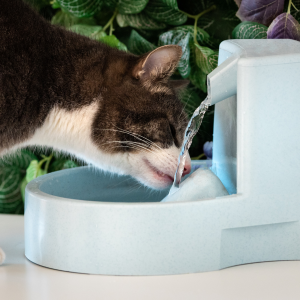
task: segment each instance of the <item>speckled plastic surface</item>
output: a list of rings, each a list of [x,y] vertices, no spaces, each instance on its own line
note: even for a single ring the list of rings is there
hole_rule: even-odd
[[[190,202],[160,203],[165,194],[153,192],[143,188],[133,189],[135,183],[128,177],[106,176],[84,167],[62,171],[43,176],[29,183],[26,189],[25,224],[25,255],[32,262],[55,269],[73,272],[118,275],[153,275],[178,274],[211,271],[246,263],[280,260],[300,260],[300,161],[299,157],[300,143],[297,132],[300,127],[300,43],[292,40],[235,40],[223,42],[220,46],[219,64],[233,55],[238,55],[236,85],[237,94],[216,104],[214,131],[213,169],[230,193],[238,193],[214,199]]]

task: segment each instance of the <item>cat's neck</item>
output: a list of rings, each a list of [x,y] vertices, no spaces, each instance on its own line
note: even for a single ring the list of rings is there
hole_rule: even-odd
[[[4,1],[0,11],[0,19],[6,21],[0,23],[0,73],[4,75],[0,79],[1,90],[0,97],[0,154],[29,139],[34,135],[36,130],[42,126],[55,107],[69,112],[87,107],[93,103],[94,99],[105,93],[105,99],[109,99],[109,92],[117,82],[117,77],[113,70],[122,68],[122,58],[126,63],[126,57],[134,57],[133,55],[127,54],[108,47],[98,42],[51,25],[40,17],[21,1]],[[16,12],[11,16],[10,11]]]
[[[124,161],[124,155],[112,155],[99,149],[92,140],[92,123],[97,110],[100,109],[100,99],[95,99],[92,103],[84,107],[71,111],[57,107],[54,107],[47,117],[43,125],[35,131],[34,135],[27,141],[19,145],[19,147],[35,146],[38,147],[52,147],[56,150],[62,151],[70,154],[70,153],[86,162],[98,167],[100,169],[121,174],[122,172],[119,167]]]

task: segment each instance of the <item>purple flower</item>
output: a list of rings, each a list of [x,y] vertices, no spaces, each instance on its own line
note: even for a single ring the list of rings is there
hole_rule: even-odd
[[[203,150],[205,155],[206,155],[207,159],[212,159],[213,141],[212,143],[212,141],[210,142],[207,141],[203,146]]]

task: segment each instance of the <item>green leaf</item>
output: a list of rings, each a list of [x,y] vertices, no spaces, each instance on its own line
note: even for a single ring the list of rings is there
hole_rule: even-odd
[[[102,28],[101,26],[94,26],[81,24],[77,24],[70,27],[68,29],[78,34],[80,34],[88,37],[93,39],[100,40],[105,36],[106,36],[106,33],[102,31],[101,32]]]
[[[125,27],[130,26],[134,28],[140,29],[157,30],[166,28],[166,24],[158,22],[151,18],[143,12],[142,13],[136,14],[118,14],[116,18],[117,22],[120,27]]]
[[[246,21],[241,23],[235,27],[232,33],[232,37],[235,39],[266,39],[267,37],[267,33],[268,27],[265,26],[259,23]]]
[[[110,46],[118,49],[123,51],[127,51],[127,49],[126,45],[120,42],[114,35],[109,35],[111,36],[105,36],[100,39],[100,41]]]
[[[184,88],[179,94],[179,98],[184,105],[186,111],[189,117],[191,117],[194,112],[199,105],[200,105],[202,101],[199,96],[197,92],[196,93],[195,88]]]
[[[38,167],[38,161],[36,160],[32,160],[30,164],[26,171],[26,179],[28,183],[34,179],[37,178],[39,168]]]
[[[189,78],[192,83],[193,84],[198,88],[202,90],[205,93],[207,93],[207,84],[206,86],[207,80],[207,74],[206,74],[198,67],[196,62],[195,51],[191,51],[190,56],[190,60],[191,70]]]
[[[63,169],[64,165],[67,160],[64,158],[59,158],[61,159],[56,159],[55,161],[50,164],[49,169],[49,173],[52,172],[58,171]]]
[[[208,56],[208,64],[209,70],[212,70],[210,71],[209,72],[209,73],[215,69],[216,67],[217,69],[218,63],[218,59],[219,55],[218,51],[215,51],[214,53]]]
[[[0,213],[21,213],[23,210],[23,204],[21,195],[20,190],[20,184],[22,180],[22,175],[19,169],[15,167],[1,167],[0,172]]]
[[[194,44],[194,26],[190,25],[183,26],[177,27],[160,35],[158,44],[159,46],[173,44],[177,44],[182,46],[183,53],[180,61],[178,66],[178,70],[183,78],[187,78],[189,75],[191,70],[190,59],[190,55],[191,49],[193,53],[195,47]],[[207,32],[197,27],[197,31],[196,38],[199,43],[204,43],[208,41],[210,37]],[[195,62],[196,64],[196,59]]]
[[[226,39],[231,38],[231,34],[233,30],[241,21],[235,15],[238,8],[236,7],[233,8],[225,5],[221,5],[221,1],[225,3],[229,1],[222,0],[218,3],[214,0],[214,3],[211,0],[209,5],[208,5],[202,10],[195,12],[196,14],[210,7],[215,3],[216,9],[211,11],[208,13],[200,17],[198,20],[197,26],[205,30],[213,37],[222,41]],[[200,3],[200,1],[193,1],[196,2]],[[207,45],[210,46],[212,45]]]
[[[182,47],[182,55],[178,65],[178,70],[181,75],[183,78],[187,78],[189,76],[190,72],[190,66],[189,62],[190,54],[190,41],[192,38],[189,32],[178,29],[176,30],[171,30],[166,32],[159,36],[159,40],[158,44],[159,46],[166,45],[178,45]]]
[[[63,168],[64,169],[75,168],[79,166],[75,163],[75,162],[71,160],[68,160],[64,163]]]
[[[22,150],[19,152],[17,152],[10,155],[7,155],[0,159],[0,168],[5,167],[16,167],[20,169],[21,170],[25,171],[29,165],[32,160],[33,160],[38,158],[31,152],[27,150]]]
[[[119,0],[118,9],[119,13],[122,14],[135,14],[141,12],[146,6],[149,0]]]
[[[57,0],[57,1],[61,6],[63,8],[69,12],[76,17],[89,17],[94,15],[101,7],[104,1],[105,0]]]
[[[174,9],[174,10],[178,10],[178,7],[177,0],[161,0],[161,2],[165,4],[165,5]]]
[[[173,8],[172,9],[172,5],[174,8],[174,1],[168,0],[170,1],[164,0],[151,0],[146,7],[144,11],[147,14],[152,18],[158,21],[169,24],[170,25],[180,25],[186,22],[187,20],[187,16]],[[171,6],[167,5],[170,4]]]
[[[26,175],[21,182],[20,187],[21,194],[23,202],[25,202],[25,190],[28,183],[26,177]]]
[[[201,46],[197,44],[195,44],[195,58],[197,66],[206,74],[208,74],[214,70],[217,66],[217,62],[218,54],[210,48]]]
[[[178,45],[182,47],[182,51],[183,53],[177,67],[179,72],[183,78],[187,78],[189,76],[191,69],[189,61],[190,55],[190,48],[189,44],[190,38],[190,33],[188,33],[185,37],[178,42]]]
[[[156,46],[149,42],[140,35],[134,30],[132,30],[131,33],[130,37],[128,41],[128,47],[130,51],[131,52],[138,55],[142,55],[143,54],[154,50],[155,48],[156,50]]]
[[[53,9],[56,9],[61,8],[60,4],[55,0],[53,0],[51,5]]]
[[[196,38],[198,43],[200,44],[204,44],[210,39],[210,35],[204,30],[198,27],[197,26],[197,31]],[[190,25],[183,25],[185,26],[176,27],[172,30],[176,31],[179,30],[185,32],[187,35],[188,31],[191,35],[191,43],[193,43],[194,31],[194,26]]]
[[[93,18],[78,18],[73,16],[67,12],[65,12],[61,10],[59,10],[53,17],[51,20],[51,23],[55,25],[59,25],[64,27],[67,28],[76,24],[95,25],[97,24]]]
[[[199,68],[192,68],[189,78],[193,84],[204,92],[206,93],[207,91],[207,84],[206,86],[207,78],[207,74],[206,74]]]
[[[47,173],[46,170],[41,169],[39,166],[39,162],[36,160],[32,160],[29,166],[26,171],[26,180],[28,183],[34,179]]]

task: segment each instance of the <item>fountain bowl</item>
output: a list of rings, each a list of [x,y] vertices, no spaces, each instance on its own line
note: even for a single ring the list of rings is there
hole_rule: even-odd
[[[193,273],[200,270],[197,262],[201,248],[201,243],[198,239],[199,232],[199,217],[195,212],[194,207],[205,201],[178,203],[159,203],[167,194],[169,190],[155,191],[142,186],[130,176],[119,176],[106,173],[87,167],[80,167],[52,173],[39,177],[28,184],[26,188],[25,215],[25,255],[31,261],[39,265],[59,270],[82,273],[114,275],[155,275]],[[194,161],[191,169],[210,167],[212,161]]]

